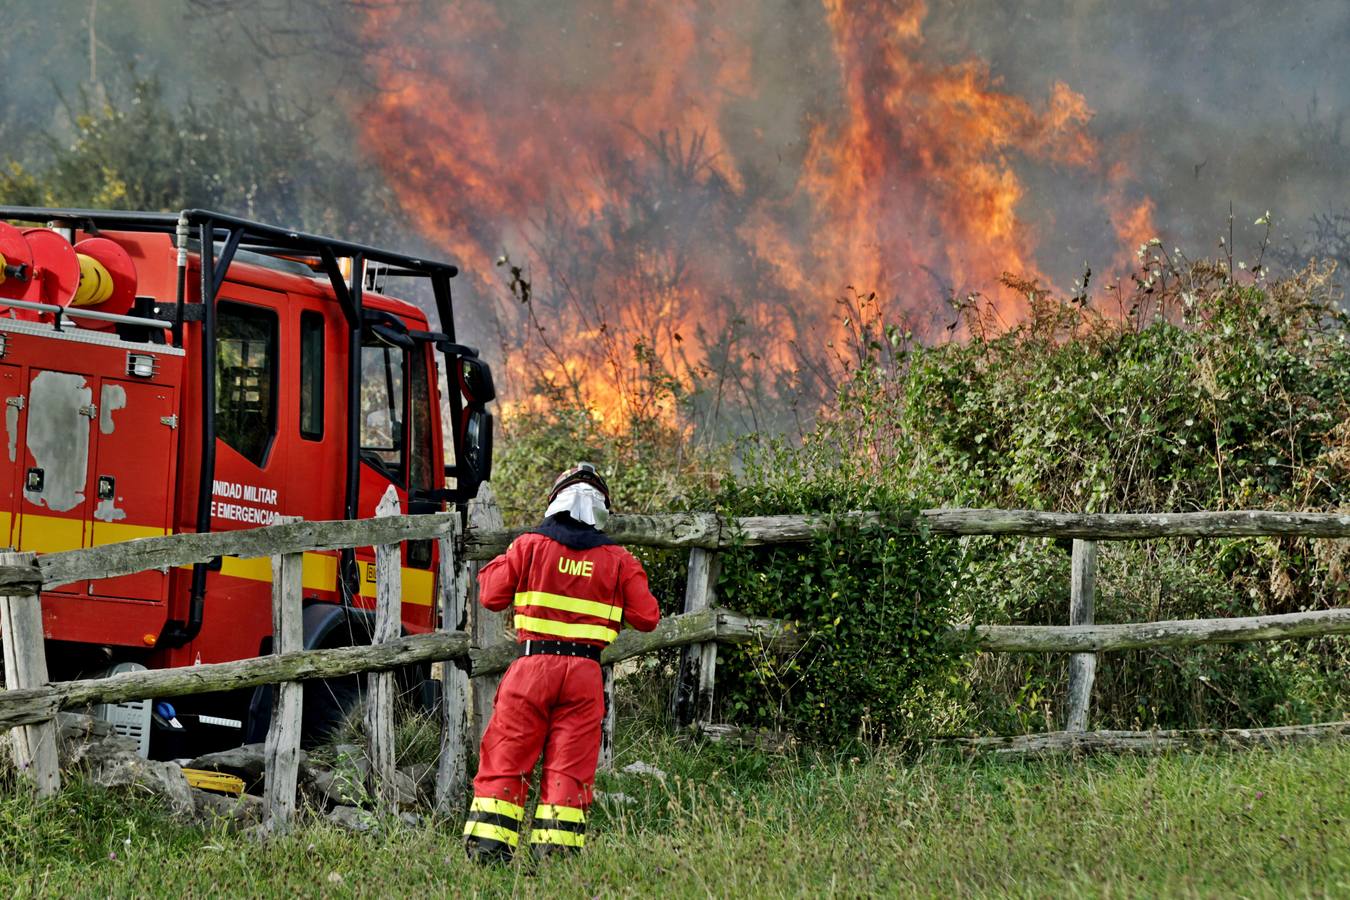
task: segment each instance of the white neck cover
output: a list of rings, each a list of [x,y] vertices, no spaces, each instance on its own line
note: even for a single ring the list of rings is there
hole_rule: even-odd
[[[574,484],[564,489],[549,505],[545,514],[545,518],[561,513],[566,512],[575,520],[595,527],[600,530],[604,530],[608,517],[608,511],[602,494],[595,488],[586,484]]]

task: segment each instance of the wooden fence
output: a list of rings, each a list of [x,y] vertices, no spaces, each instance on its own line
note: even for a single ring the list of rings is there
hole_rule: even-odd
[[[490,711],[493,682],[517,654],[500,618],[475,604],[476,565],[504,550],[516,532],[505,531],[487,485],[486,496],[470,506],[469,529],[462,533],[458,513],[401,516],[391,492],[373,520],[324,522],[291,521],[239,532],[173,535],[56,554],[0,553],[0,612],[7,691],[0,692],[0,730],[11,728],[15,762],[41,795],[59,790],[56,712],[104,703],[280,685],[266,742],[266,828],[285,830],[295,811],[302,694],[299,681],[365,673],[368,679],[366,722],[372,797],[391,808],[394,784],[392,671],[414,663],[442,662],[442,737],[436,796],[439,810],[453,811],[466,787],[469,752]],[[1285,536],[1350,538],[1350,514],[1264,512],[1082,515],[1027,511],[950,509],[925,511],[902,519],[938,535],[1008,535],[1073,538],[1073,563],[1067,626],[980,625],[967,636],[983,652],[1071,652],[1067,730],[1080,736],[1087,725],[1096,652],[1115,649],[1290,638],[1350,633],[1350,608],[1271,616],[1116,625],[1093,625],[1096,541],[1184,537]],[[272,557],[275,652],[255,659],[54,683],[47,682],[38,595],[61,585],[169,566],[184,566],[224,556]],[[783,516],[724,519],[707,513],[613,517],[609,533],[622,544],[691,549],[684,613],[665,618],[651,633],[624,631],[602,656],[608,686],[614,662],[665,648],[686,647],[673,699],[675,721],[711,727],[717,642],[791,646],[805,639],[789,622],[748,617],[716,606],[718,552],[734,546],[803,542],[830,528],[865,527],[881,519],[878,513],[852,513],[839,517]],[[375,546],[376,550],[376,624],[372,646],[301,651],[301,553]],[[400,541],[430,539],[439,541],[441,631],[424,635],[400,636],[398,582]],[[613,725],[612,703],[602,754],[608,752]]]

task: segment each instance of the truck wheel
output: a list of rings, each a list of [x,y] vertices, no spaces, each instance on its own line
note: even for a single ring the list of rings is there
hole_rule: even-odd
[[[331,741],[342,734],[350,716],[357,714],[364,694],[364,676],[355,675],[307,682],[304,688],[301,746],[305,749],[310,749]]]
[[[305,682],[304,687],[301,733],[301,747],[307,750],[333,740],[341,735],[344,726],[358,708],[363,694],[363,685],[359,675]],[[274,693],[270,685],[255,689],[248,707],[248,715],[244,743],[261,743],[265,741],[271,719]]]

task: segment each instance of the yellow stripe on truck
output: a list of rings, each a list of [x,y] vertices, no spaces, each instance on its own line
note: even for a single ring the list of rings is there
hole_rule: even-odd
[[[85,522],[82,520],[30,514],[24,514],[19,517],[19,550],[43,553],[51,553],[83,548]]]
[[[100,546],[148,537],[159,537],[168,533],[165,528],[121,523],[73,519],[29,513],[24,513],[19,517],[21,549],[44,553],[58,552],[81,549],[84,545],[84,534],[87,529],[92,537],[91,546]],[[5,514],[5,519],[0,526],[7,525],[11,514]]]
[[[26,513],[17,519],[20,527],[19,550],[43,553],[83,549],[85,529],[91,530],[95,547],[143,538],[165,536],[168,532],[164,528],[130,524],[74,519]],[[338,558],[331,554],[305,552],[302,557],[302,588],[308,590],[334,591],[338,572]],[[433,571],[401,566],[401,584],[403,603],[430,607],[434,601],[435,577]],[[272,578],[270,557],[243,558],[223,557],[220,572],[225,576],[270,583]],[[375,563],[358,561],[362,596],[375,597]],[[11,513],[0,513],[0,533],[8,532],[12,519]]]
[[[93,546],[100,546],[148,537],[159,537],[168,534],[167,529],[148,526],[133,525],[120,523],[97,522],[92,526]]]
[[[405,603],[428,606],[432,604],[434,587],[434,573],[428,570],[405,567],[401,567],[401,587]],[[360,592],[362,596],[372,598],[376,596],[375,562],[358,562],[361,576],[360,580],[361,586]]]
[[[338,568],[338,557],[306,551],[302,558],[302,585],[305,590],[335,590]],[[434,575],[431,571],[401,566],[402,602],[412,605],[431,606],[434,598]],[[249,580],[271,582],[271,560],[267,557],[247,559],[224,557],[220,574]],[[373,598],[377,595],[374,582],[376,565],[372,562],[359,561],[358,566],[362,596]]]

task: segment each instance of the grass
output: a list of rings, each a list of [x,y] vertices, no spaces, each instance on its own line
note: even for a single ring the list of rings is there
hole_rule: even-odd
[[[602,788],[632,796],[632,805],[597,805],[585,855],[534,871],[524,865],[482,871],[464,861],[457,838],[459,822],[431,822],[415,829],[391,823],[379,834],[353,834],[313,820],[286,838],[264,845],[247,835],[175,825],[150,798],[108,792],[75,782],[56,800],[34,805],[7,783],[0,791],[0,894],[137,895],[472,896],[623,896],[946,895],[1079,896],[1350,896],[1350,746],[1332,744],[1267,751],[1029,762],[879,752],[867,758],[781,758],[715,746],[689,749],[654,734],[629,734],[620,764],[640,757],[670,773],[665,780],[619,775],[603,779]]]

